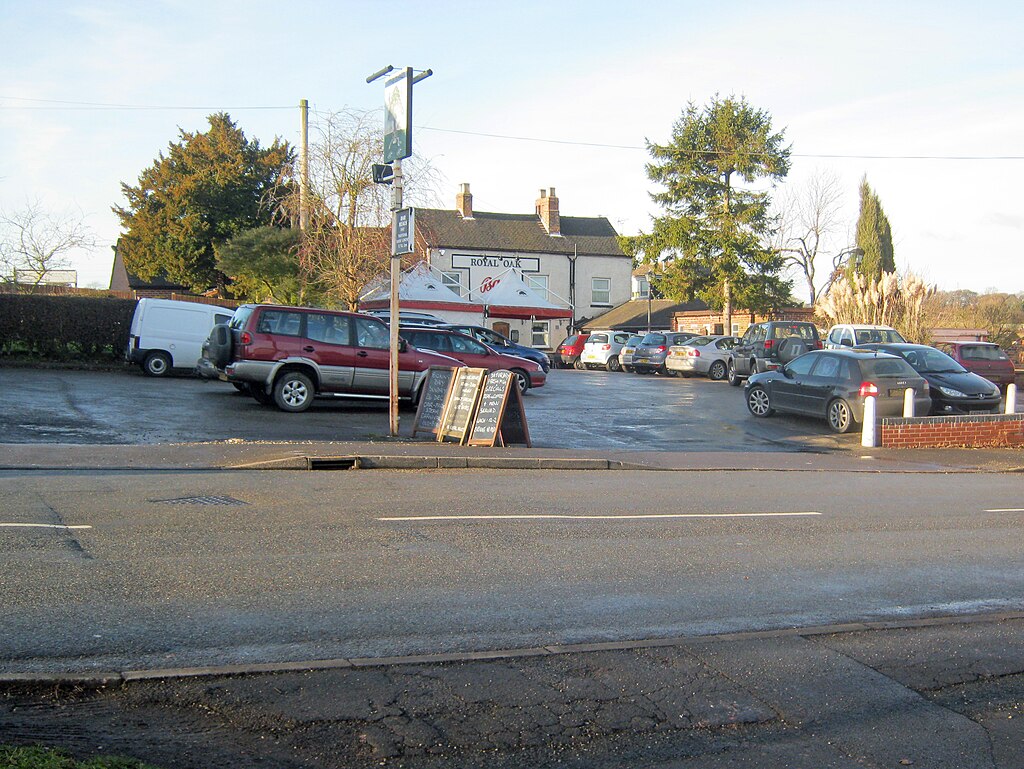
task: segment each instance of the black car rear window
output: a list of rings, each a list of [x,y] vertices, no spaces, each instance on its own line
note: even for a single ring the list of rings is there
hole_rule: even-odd
[[[917,377],[917,373],[903,358],[890,358],[864,359],[859,362],[863,375],[867,378],[888,378]]]

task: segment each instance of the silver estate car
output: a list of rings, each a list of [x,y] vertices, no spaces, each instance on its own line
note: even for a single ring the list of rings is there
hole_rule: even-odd
[[[676,345],[669,348],[666,364],[667,370],[686,376],[695,374],[704,375],[717,382],[726,378],[729,353],[739,340],[731,336],[701,336],[688,340],[684,345]]]

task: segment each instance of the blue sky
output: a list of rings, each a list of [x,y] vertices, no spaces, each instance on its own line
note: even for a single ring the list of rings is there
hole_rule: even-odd
[[[866,174],[892,223],[897,263],[945,289],[1024,291],[1024,213],[1016,180],[1024,166],[1024,12],[1019,4],[943,2],[735,2],[727,5],[689,2],[357,2],[69,1],[2,4],[0,11],[5,50],[0,62],[0,207],[11,210],[39,197],[51,210],[80,212],[102,245],[73,259],[81,285],[106,286],[119,225],[110,207],[121,203],[120,182],[131,183],[182,130],[204,130],[208,113],[226,109],[249,136],[268,144],[275,136],[298,142],[300,99],[308,99],[314,111],[378,107],[383,86],[365,84],[365,76],[387,64],[435,71],[415,89],[415,152],[441,173],[437,205],[452,208],[459,183],[470,182],[476,210],[529,213],[540,188],[556,187],[563,215],[607,216],[624,235],[639,232],[657,212],[644,171],[644,140],[665,141],[687,102],[706,103],[714,94],[741,95],[770,114],[794,149],[793,171],[778,193],[797,191],[810,175],[823,168],[840,176],[845,194],[843,224],[830,245],[836,252],[852,243],[859,179]],[[899,157],[922,156],[1011,159],[913,160]]]

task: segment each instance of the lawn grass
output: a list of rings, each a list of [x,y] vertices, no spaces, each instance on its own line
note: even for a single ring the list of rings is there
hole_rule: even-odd
[[[65,751],[40,747],[22,747],[6,745],[0,745],[0,769],[157,769],[157,768],[134,759],[112,756],[100,756],[91,758],[85,761],[77,761]]]

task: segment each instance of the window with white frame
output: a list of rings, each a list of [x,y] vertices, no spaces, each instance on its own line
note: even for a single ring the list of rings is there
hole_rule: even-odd
[[[611,301],[610,296],[610,279],[596,277],[592,279],[592,296],[591,305],[610,305]]]
[[[549,280],[549,275],[526,275],[526,281],[529,288],[537,293],[542,298],[548,300]]]
[[[537,348],[550,348],[550,321],[534,321],[532,324],[532,331],[531,346]]]
[[[647,298],[650,292],[650,285],[648,277],[645,275],[636,277],[636,293],[635,298]]]
[[[441,274],[443,285],[461,297],[465,294],[466,290],[463,278],[462,271],[457,270],[451,271],[442,271]]]

